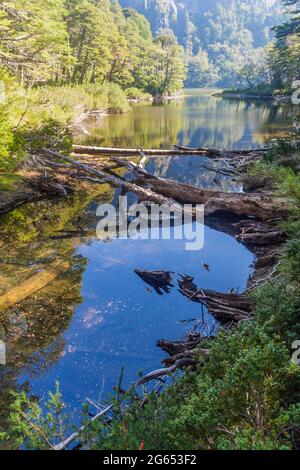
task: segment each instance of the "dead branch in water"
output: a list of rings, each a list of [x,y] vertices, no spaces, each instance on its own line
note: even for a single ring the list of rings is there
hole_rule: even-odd
[[[205,359],[209,354],[209,349],[200,349],[199,344],[205,339],[210,339],[207,337],[203,337],[200,333],[196,333],[190,332],[183,341],[172,341],[160,340],[157,342],[157,346],[169,354],[169,357],[163,359],[162,363],[167,367],[174,365],[178,360],[185,359],[194,359],[194,355],[196,352],[201,354]]]
[[[227,323],[232,321],[236,322],[250,319],[252,310],[254,306],[254,301],[242,294],[226,293],[228,294],[209,290],[198,289],[194,283],[192,277],[182,275],[180,280],[178,281],[180,292],[190,300],[196,302],[203,304],[215,318],[223,323]]]
[[[52,447],[52,451],[53,450],[59,451],[64,450],[68,447],[79,437],[80,433],[84,431],[85,430],[87,426],[82,426],[79,430],[68,437],[68,438],[63,441]],[[88,425],[98,420],[102,417],[106,415],[108,412],[112,410],[113,406],[114,405],[109,405],[103,410],[98,413],[93,417],[91,419],[88,424]]]
[[[141,385],[153,380],[155,380],[170,374],[174,373],[177,369],[185,367],[193,367],[196,365],[196,361],[190,358],[183,358],[185,359],[180,359],[175,362],[171,367],[159,369],[148,374],[141,378],[137,383],[137,385]]]

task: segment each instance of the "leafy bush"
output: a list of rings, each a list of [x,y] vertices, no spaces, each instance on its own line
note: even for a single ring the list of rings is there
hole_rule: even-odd
[[[129,100],[146,101],[150,101],[152,100],[152,96],[148,93],[146,93],[143,91],[135,87],[131,87],[126,89],[125,92],[126,95]]]

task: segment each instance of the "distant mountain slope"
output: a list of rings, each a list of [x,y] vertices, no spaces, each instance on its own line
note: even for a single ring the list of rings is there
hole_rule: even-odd
[[[120,0],[121,7],[133,7],[148,18],[154,33],[158,33],[162,30],[171,29],[177,37],[180,44],[184,46],[186,52],[189,56],[197,55],[199,51],[208,55],[209,66],[215,66],[218,61],[222,65],[247,57],[253,49],[265,46],[270,39],[272,26],[279,23],[282,16],[281,0]],[[234,75],[225,77],[223,72],[223,81],[232,82]]]

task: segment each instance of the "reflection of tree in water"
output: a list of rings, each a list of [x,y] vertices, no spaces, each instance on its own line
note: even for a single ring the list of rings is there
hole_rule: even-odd
[[[1,384],[0,397],[1,408],[0,421],[4,421],[8,406],[12,399],[10,395],[10,390],[19,390],[24,387],[28,390],[29,384],[20,384],[18,377],[25,374],[30,378],[45,372],[50,368],[62,357],[65,347],[63,333],[68,327],[72,318],[75,306],[81,302],[80,290],[82,273],[85,269],[86,261],[83,257],[73,257],[72,264],[68,272],[62,275],[33,296],[24,300],[21,304],[5,312],[1,319],[1,338],[5,341],[7,348],[7,365],[0,370],[0,380]]]
[[[61,260],[67,267],[64,272],[59,272],[56,278],[29,297],[25,297],[21,302],[0,313],[0,337],[7,345],[7,365],[0,368],[0,429],[5,429],[7,425],[6,419],[10,403],[13,399],[10,391],[24,388],[30,391],[29,383],[19,383],[19,377],[25,374],[30,378],[45,372],[64,355],[65,345],[63,334],[69,325],[76,306],[82,300],[80,295],[82,275],[86,265],[86,259],[76,254],[76,246],[81,242],[80,238],[53,240],[51,237],[61,231],[78,229],[78,225],[85,227],[95,226],[96,221],[94,208],[89,209],[91,201],[96,201],[96,205],[102,202],[110,202],[114,193],[105,185],[92,189],[87,196],[76,196],[67,200],[53,202],[43,201],[37,204],[30,204],[9,214],[2,219],[0,228],[2,232],[0,251],[0,295],[13,291],[18,291],[18,287],[25,281],[29,282],[47,267],[52,260]]]
[[[221,174],[209,169],[213,164],[212,160],[196,157],[173,157],[165,158],[159,158],[151,159],[147,166],[146,170],[157,176],[178,181],[184,183],[200,187],[204,189],[210,189],[221,190],[229,192],[235,192],[241,190],[241,184],[233,181],[231,177]]]

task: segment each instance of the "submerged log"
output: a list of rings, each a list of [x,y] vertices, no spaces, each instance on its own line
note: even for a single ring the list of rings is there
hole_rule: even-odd
[[[153,288],[157,293],[159,295],[163,295],[163,292],[170,293],[170,288],[175,286],[171,283],[172,277],[173,272],[161,271],[150,271],[144,270],[144,271],[136,269],[134,272],[147,284]]]
[[[41,271],[24,281],[16,287],[0,297],[0,311],[5,310],[15,305],[43,288],[48,284],[55,279],[61,274],[68,270],[70,266],[68,262],[60,260],[55,260],[47,266]]]
[[[242,294],[226,293],[222,293],[210,290],[198,289],[196,285],[193,282],[193,278],[189,276],[183,276],[183,274],[178,282],[181,293],[191,301],[203,304],[214,317],[219,321],[223,323],[236,322],[250,319],[252,310],[253,310],[255,304],[253,300]]]

